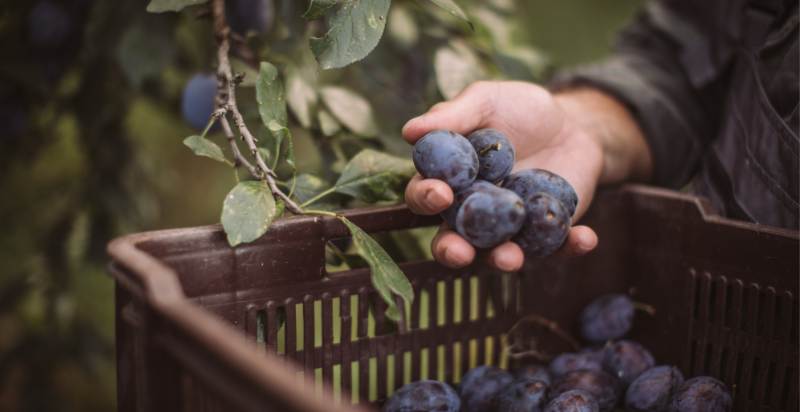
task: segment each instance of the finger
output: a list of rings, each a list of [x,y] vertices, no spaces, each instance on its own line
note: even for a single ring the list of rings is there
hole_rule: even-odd
[[[598,243],[598,238],[596,232],[587,226],[579,225],[572,227],[564,244],[558,252],[559,255],[568,257],[581,256],[595,249]]]
[[[432,241],[432,252],[435,259],[440,263],[451,268],[461,268],[470,264],[475,259],[475,249],[464,239],[455,232],[449,229],[441,228]]]
[[[474,85],[469,87],[453,100],[437,104],[424,114],[408,121],[403,128],[402,133],[404,138],[412,144],[429,132],[435,130],[448,130],[465,135],[483,126],[489,116],[489,108],[491,107],[490,96],[485,86],[479,85]]]
[[[508,241],[494,248],[489,255],[489,263],[501,271],[506,272],[514,272],[519,270],[522,266],[524,262],[524,254],[520,247],[515,242]]]
[[[453,202],[454,195],[451,188],[445,182],[435,179],[423,179],[418,173],[410,181],[406,187],[405,196],[405,200],[410,209],[417,214],[428,215],[438,214],[448,208]]]

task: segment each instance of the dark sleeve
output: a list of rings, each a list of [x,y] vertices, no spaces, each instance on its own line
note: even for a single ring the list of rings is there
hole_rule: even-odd
[[[682,17],[681,12],[671,5],[675,2],[652,1],[644,9],[628,27],[620,33],[612,55],[604,61],[559,73],[553,81],[554,89],[578,85],[590,85],[609,93],[627,106],[644,132],[654,157],[654,183],[671,187],[679,187],[687,183],[696,171],[709,140],[715,135],[723,99],[712,85],[721,75],[711,59],[711,38],[697,27],[697,22]]]

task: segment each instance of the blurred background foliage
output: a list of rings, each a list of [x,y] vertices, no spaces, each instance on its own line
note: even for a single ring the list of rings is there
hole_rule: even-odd
[[[229,167],[194,157],[180,142],[186,136],[196,133],[180,116],[181,96],[186,82],[195,74],[213,71],[215,49],[208,16],[200,6],[180,13],[146,14],[144,1],[40,0],[4,0],[0,6],[0,194],[0,215],[4,228],[0,237],[0,411],[114,410],[115,398],[113,283],[105,273],[107,240],[122,234],[153,229],[218,223],[222,199],[236,181]],[[379,132],[373,137],[359,135],[323,101],[306,118],[294,108],[292,121],[298,170],[329,180],[358,149],[377,148],[406,157],[410,151],[398,134],[404,121],[458,91],[460,84],[479,78],[508,78],[543,81],[555,69],[605,56],[616,32],[640,5],[640,0],[459,0],[477,26],[475,31],[424,1],[394,0],[383,39],[366,59],[344,69],[320,72],[306,46],[309,33],[319,32],[318,23],[306,24],[300,17],[307,6],[305,1],[274,0],[268,26],[260,33],[241,36],[254,55],[243,54],[235,69],[254,77],[247,61],[269,60],[280,67],[284,76],[296,69],[315,89],[325,85],[347,86],[371,103]],[[243,87],[239,97],[246,113],[257,118],[253,91]],[[359,205],[332,197],[330,208]],[[409,249],[399,240],[401,252]]]

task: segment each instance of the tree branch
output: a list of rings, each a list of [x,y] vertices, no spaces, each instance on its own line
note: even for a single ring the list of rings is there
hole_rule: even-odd
[[[296,214],[303,214],[303,209],[298,205],[278,187],[275,178],[275,174],[266,164],[259,152],[256,144],[257,140],[246,126],[244,119],[238,108],[235,96],[235,90],[237,82],[233,75],[229,59],[230,45],[230,30],[225,17],[225,0],[213,0],[211,4],[212,10],[214,32],[218,46],[217,54],[218,60],[217,76],[218,80],[217,109],[221,111],[220,119],[229,142],[236,162],[246,167],[254,177],[265,180],[273,195],[283,200],[288,210]],[[239,150],[226,115],[231,116],[235,127],[255,160],[255,166],[249,163]]]

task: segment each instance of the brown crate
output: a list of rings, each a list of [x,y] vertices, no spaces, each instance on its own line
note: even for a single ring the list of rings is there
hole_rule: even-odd
[[[639,315],[631,336],[650,348],[660,363],[677,364],[687,376],[705,374],[718,377],[733,388],[736,411],[798,411],[798,233],[727,220],[714,215],[702,200],[683,194],[637,185],[600,193],[583,222],[596,228],[601,241],[596,251],[582,258],[554,258],[528,263],[519,274],[497,274],[478,264],[456,272],[429,261],[400,263],[418,294],[407,324],[395,325],[382,318],[384,305],[371,288],[368,269],[327,274],[324,268],[324,242],[348,235],[346,230],[335,218],[299,217],[276,221],[262,240],[230,249],[219,226],[141,233],[114,240],[108,247],[113,260],[109,270],[116,281],[118,393],[119,410],[220,411],[355,411],[375,404],[404,382],[426,376],[455,383],[469,366],[470,350],[478,354],[477,363],[502,363],[504,333],[523,316],[534,313],[555,321],[571,332],[580,309],[597,295],[613,292],[631,293],[636,300],[656,307],[655,316]],[[417,216],[400,206],[348,211],[344,214],[368,232],[390,231],[438,224],[439,218]],[[358,406],[346,394],[338,404],[331,386],[314,389],[317,374],[327,382],[342,381],[348,395],[354,378],[359,377]],[[540,349],[553,353],[569,349],[564,341],[544,331],[539,337]],[[374,334],[368,334],[367,318],[374,313]],[[339,341],[334,341],[335,330],[357,332],[341,334]],[[369,394],[369,380],[375,382],[375,394]]]

